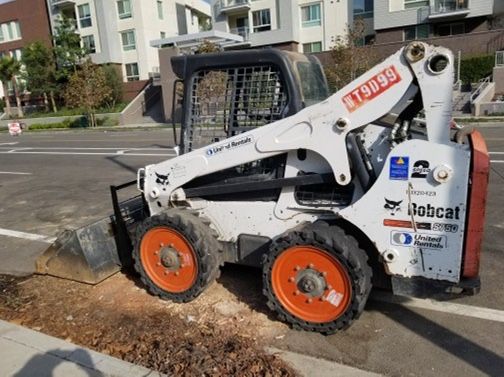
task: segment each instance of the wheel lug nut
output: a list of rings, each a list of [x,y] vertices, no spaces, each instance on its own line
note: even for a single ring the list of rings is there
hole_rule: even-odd
[[[182,268],[186,266],[184,264],[180,264],[180,268]]]
[[[177,270],[175,273],[175,276],[179,276],[179,272]]]
[[[288,282],[294,282],[295,280],[295,278],[294,277],[290,277],[288,280],[290,281]]]
[[[320,301],[325,302],[326,300],[324,296],[322,296],[321,298],[320,296]]]
[[[308,303],[312,303],[313,299],[312,301],[312,298],[309,298],[305,301]]]
[[[175,247],[174,246],[173,243],[170,243],[168,246],[171,248]]]
[[[169,272],[166,270],[164,271],[164,275],[168,275]]]
[[[161,262],[160,264],[158,261],[157,266],[161,266]]]
[[[313,269],[315,267],[313,263],[310,263],[308,266],[308,268]]]
[[[160,247],[163,247],[165,245],[162,243],[160,243]]]
[[[325,272],[322,272],[322,276],[325,277],[327,276],[327,272],[323,271]]]
[[[294,292],[294,296],[295,294],[296,296],[300,294],[300,292],[301,291],[297,290]]]
[[[294,271],[298,271],[302,268],[301,267],[297,265],[297,267],[296,265],[294,269],[296,270]]]
[[[329,290],[333,289],[332,288],[332,285],[327,285],[326,289]]]
[[[158,255],[159,253],[159,251],[155,251],[154,254],[154,255]]]

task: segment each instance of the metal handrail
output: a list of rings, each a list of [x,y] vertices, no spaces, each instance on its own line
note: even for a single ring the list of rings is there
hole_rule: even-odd
[[[496,67],[500,67],[504,66],[504,51],[496,51],[495,64]]]
[[[468,10],[469,8],[468,0],[435,0],[434,5],[431,5],[430,8],[431,14],[438,14],[454,12]]]
[[[470,103],[473,104],[476,99],[491,82],[492,81],[492,77],[491,75],[479,81],[479,85],[475,91],[471,94],[470,99]]]
[[[250,0],[220,0],[218,3],[219,9],[222,9],[235,6],[242,5],[250,4]]]
[[[239,35],[243,37],[244,41],[248,41],[250,37],[250,28],[247,26],[243,26],[245,27],[239,27],[230,29],[230,33]]]

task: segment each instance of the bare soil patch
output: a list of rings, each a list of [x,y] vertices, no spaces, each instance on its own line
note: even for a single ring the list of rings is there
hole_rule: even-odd
[[[253,288],[231,272],[212,285],[196,300],[187,304],[177,304],[160,300],[146,293],[137,280],[120,273],[95,286],[87,285],[46,276],[35,276],[28,278],[16,278],[0,275],[0,318],[28,327],[163,373],[187,376],[216,376],[229,375],[252,376],[294,376],[295,372],[279,359],[264,352],[262,346],[269,338],[282,337],[288,328],[279,322],[270,320],[260,297],[260,279]],[[240,295],[246,302],[242,301],[227,286],[232,286],[234,290],[247,290]]]

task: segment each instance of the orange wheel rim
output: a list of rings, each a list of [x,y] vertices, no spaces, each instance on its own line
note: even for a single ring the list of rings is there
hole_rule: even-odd
[[[349,276],[345,268],[340,261],[326,251],[310,246],[297,246],[287,249],[278,256],[272,267],[271,279],[273,291],[284,308],[293,315],[305,321],[315,323],[324,323],[334,321],[344,313],[350,304],[352,293],[352,288]]]
[[[146,232],[142,239],[140,247],[140,257],[141,263],[147,275],[156,286],[168,292],[177,293],[183,292],[191,288],[196,280],[198,272],[197,257],[192,247],[185,237],[178,232],[168,227],[155,227]]]

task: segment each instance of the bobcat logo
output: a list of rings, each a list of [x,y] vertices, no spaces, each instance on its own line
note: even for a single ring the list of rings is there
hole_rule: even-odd
[[[166,186],[169,184],[169,177],[170,173],[165,174],[167,175],[163,175],[156,173],[155,172],[156,178],[157,176],[156,183],[161,185]]]
[[[385,202],[384,208],[390,210],[390,214],[393,216],[398,212],[402,209],[401,208],[400,206],[403,201],[403,200],[396,202],[398,201],[392,201],[386,198],[384,198],[386,203]]]

